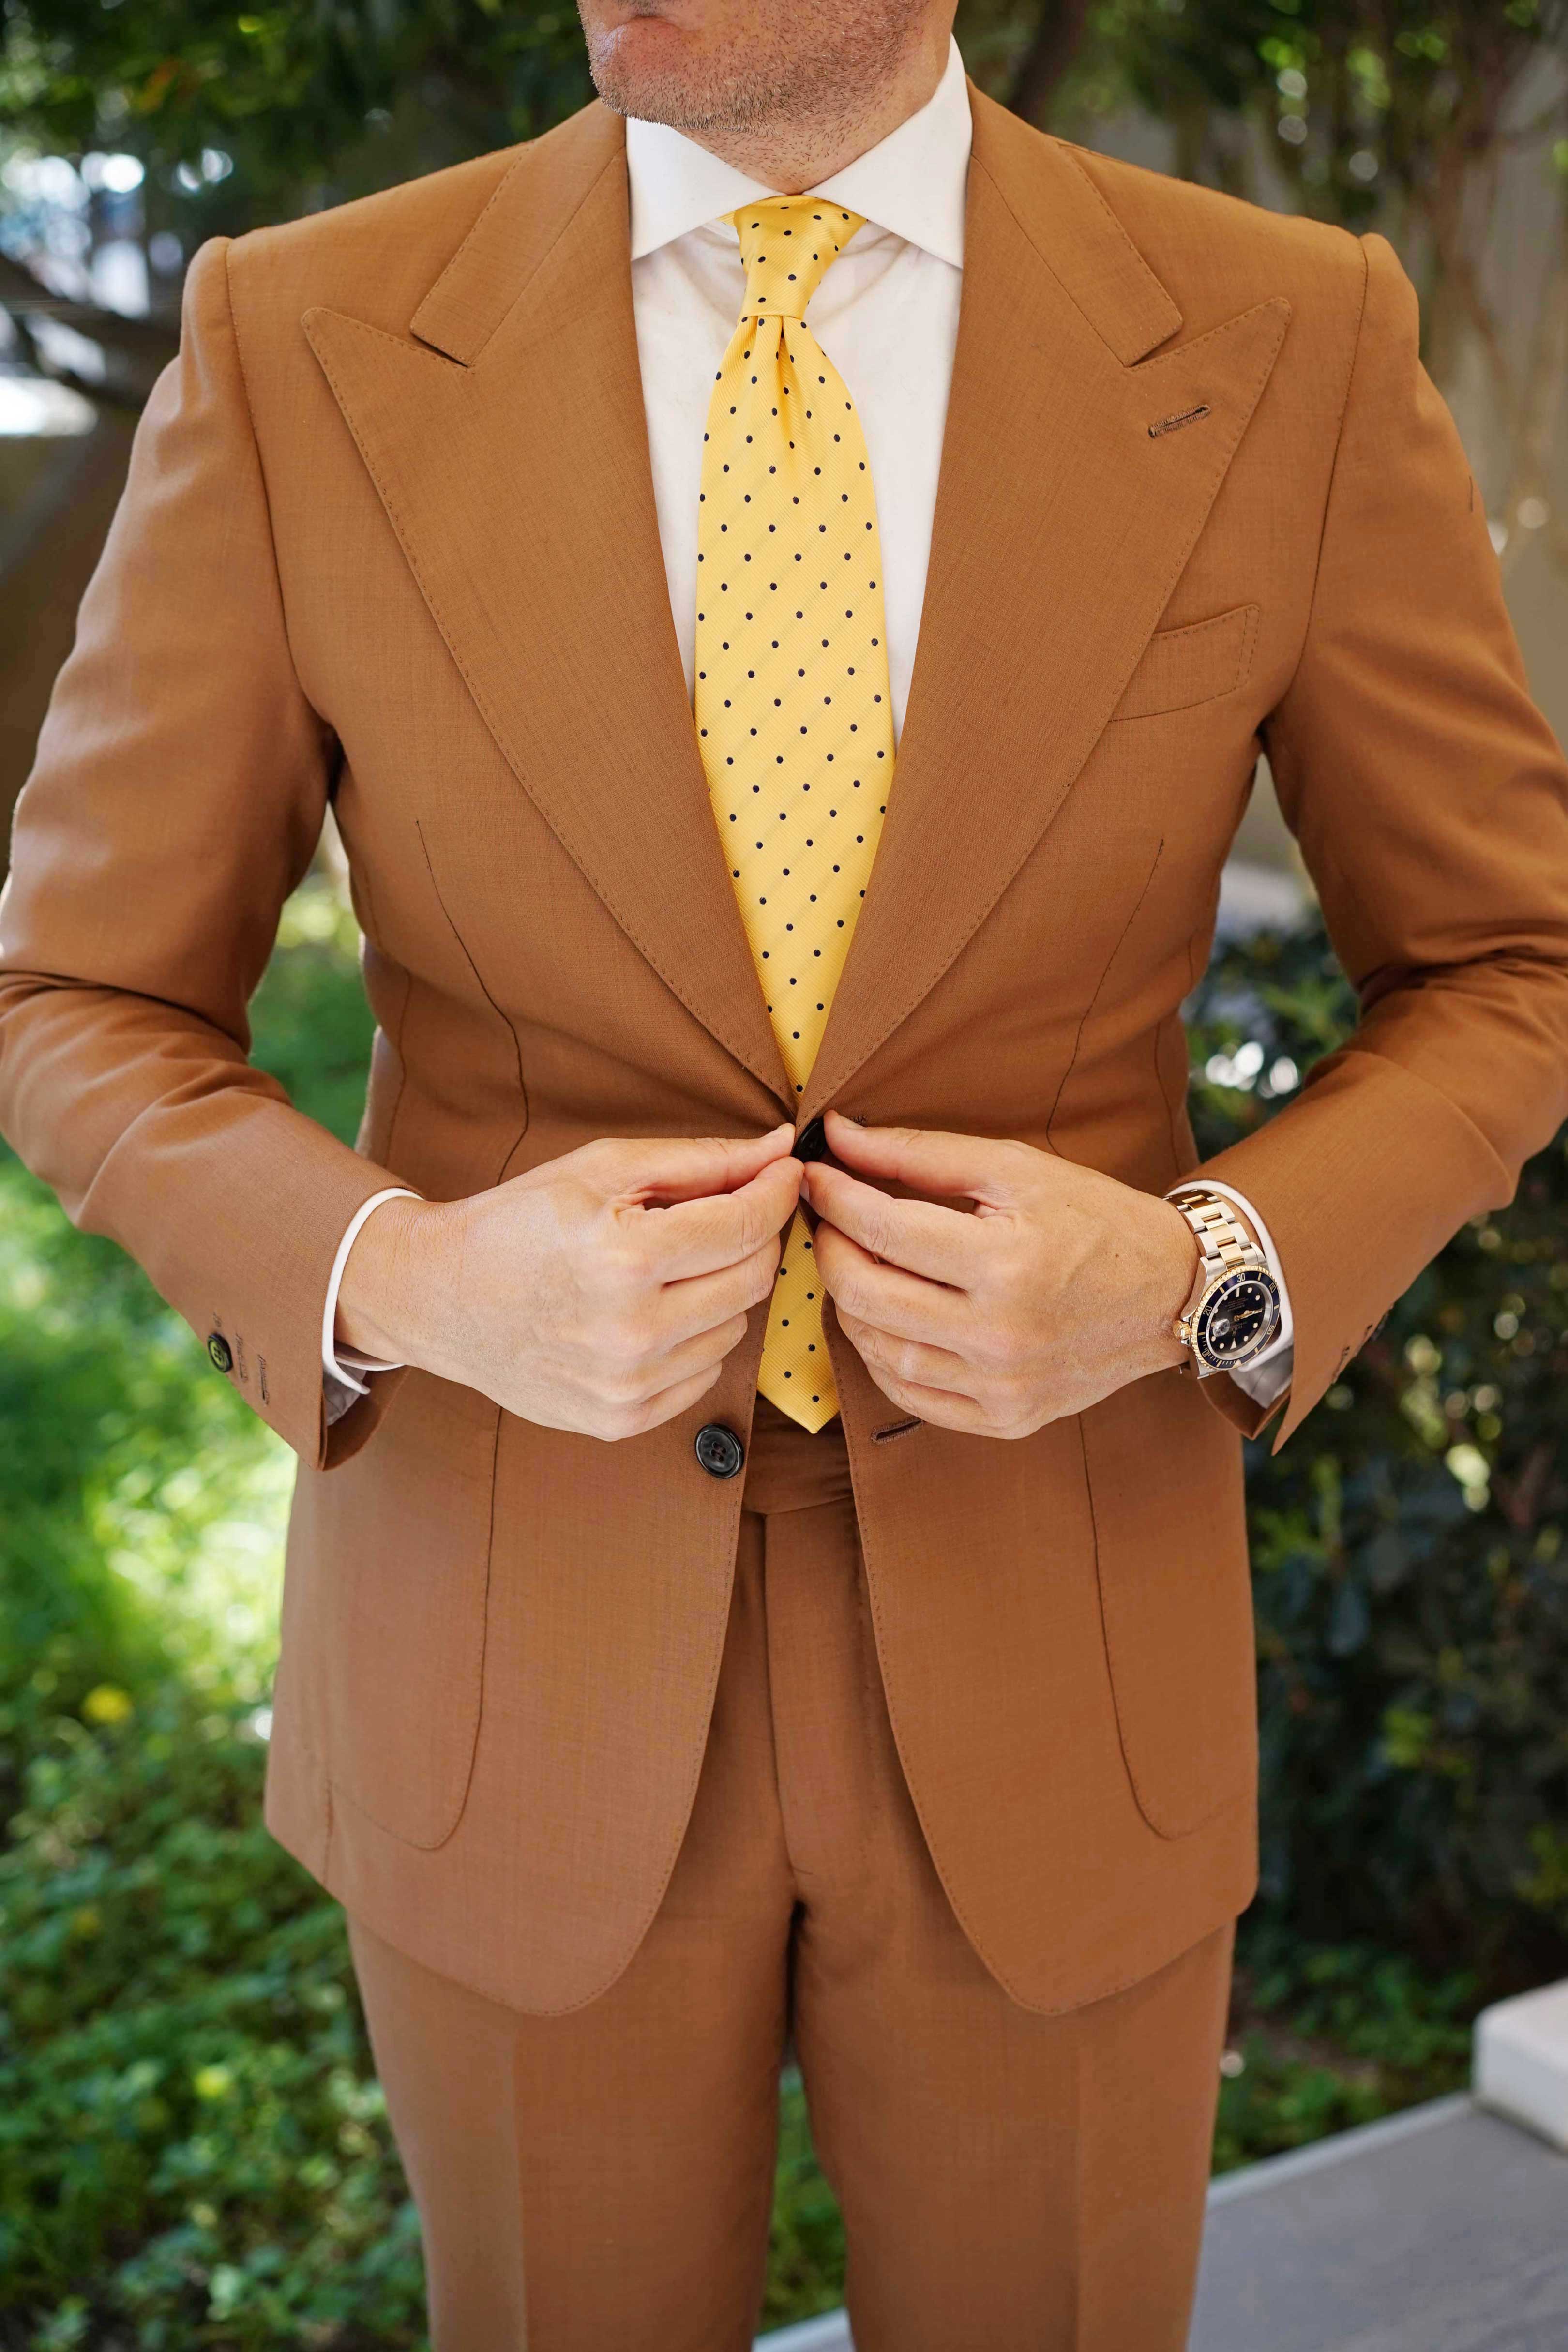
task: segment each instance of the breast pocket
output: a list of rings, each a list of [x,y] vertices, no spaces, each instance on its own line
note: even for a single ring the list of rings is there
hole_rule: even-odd
[[[1256,604],[1246,604],[1199,623],[1156,633],[1151,639],[1112,717],[1114,723],[1176,711],[1231,694],[1246,682],[1250,668],[1261,609]]]

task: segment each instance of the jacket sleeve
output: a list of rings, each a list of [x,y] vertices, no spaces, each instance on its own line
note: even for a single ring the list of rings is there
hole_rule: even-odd
[[[203,247],[187,278],[181,352],[159,380],[137,432],[129,479],[42,731],[37,763],[17,806],[10,877],[0,903],[0,1128],[81,1228],[110,1235],[133,1255],[254,1407],[308,1461],[324,1465],[358,1447],[375,1416],[367,1401],[328,1434],[321,1333],[326,1286],[342,1234],[362,1202],[396,1181],[291,1108],[280,1085],[248,1064],[247,1005],[272,949],[281,904],[307,867],[322,824],[334,745],[296,679],[229,301],[226,239]]]
[[[1345,1046],[1315,1065],[1300,1096],[1272,1121],[1191,1173],[1226,1181],[1255,1203],[1274,1238],[1292,1300],[1295,1365],[1275,1450],[1300,1423],[1415,1277],[1467,1219],[1510,1201],[1524,1160],[1549,1143],[1568,1113],[1568,768],[1528,691],[1479,496],[1451,418],[1419,363],[1416,298],[1390,247],[1375,235],[1363,240],[1365,296],[1322,532],[1312,607],[1299,665],[1264,733],[1280,803],[1318,890],[1331,941],[1360,997],[1360,1023]],[[1254,1431],[1270,1416],[1217,1379],[1215,1403]]]

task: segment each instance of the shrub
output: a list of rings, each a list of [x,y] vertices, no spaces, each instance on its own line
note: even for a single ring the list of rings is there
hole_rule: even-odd
[[[1562,1401],[1568,1350],[1568,1140],[1563,1136],[1527,1166],[1513,1205],[1463,1230],[1408,1292],[1318,1410],[1277,1458],[1266,1440],[1248,1448],[1248,1494],[1258,1618],[1265,1876],[1255,1916],[1310,1940],[1361,1936],[1417,1954],[1431,1969],[1468,1964],[1491,1986],[1540,1980],[1568,1957],[1568,1424]],[[1199,1148],[1216,1150],[1288,1101],[1310,1062],[1349,1031],[1354,1004],[1319,931],[1230,950],[1213,966],[1192,1009]]]
[[[251,1706],[170,1683],[92,1730],[62,1717],[31,1766],[26,1800],[0,1863],[0,1984],[5,2024],[0,2048],[0,2341],[35,2347],[217,2345],[231,2352],[330,2343],[340,2351],[423,2344],[417,2233],[384,2119],[353,1988],[340,1911],[266,1835],[259,1816],[263,1747]]]
[[[258,1679],[271,1635],[271,1611],[256,1588],[269,1578],[288,1473],[270,1439],[226,1385],[202,1374],[195,1343],[116,1249],[70,1231],[51,1200],[13,1161],[0,1159],[0,1821],[16,1803],[26,1762],[56,1719],[115,1706],[114,1694],[214,1647],[221,1620],[226,1649],[238,1650],[243,1619]]]

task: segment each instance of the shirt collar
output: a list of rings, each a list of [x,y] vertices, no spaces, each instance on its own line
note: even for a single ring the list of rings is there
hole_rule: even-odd
[[[931,99],[883,140],[812,191],[958,268],[963,266],[966,183],[973,126],[965,73],[956,43],[951,41],[946,69]],[[626,132],[633,260],[771,192],[673,128],[629,117]]]

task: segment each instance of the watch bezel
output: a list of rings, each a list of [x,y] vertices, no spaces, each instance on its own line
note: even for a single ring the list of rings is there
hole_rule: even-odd
[[[1279,1284],[1265,1264],[1227,1267],[1208,1285],[1185,1322],[1190,1332],[1190,1344],[1194,1356],[1212,1371],[1230,1371],[1247,1367],[1271,1346],[1279,1335],[1282,1316],[1282,1299]],[[1247,1348],[1220,1356],[1207,1345],[1204,1330],[1213,1307],[1225,1294],[1245,1283],[1258,1283],[1268,1293],[1273,1304],[1273,1314],[1262,1334]]]

